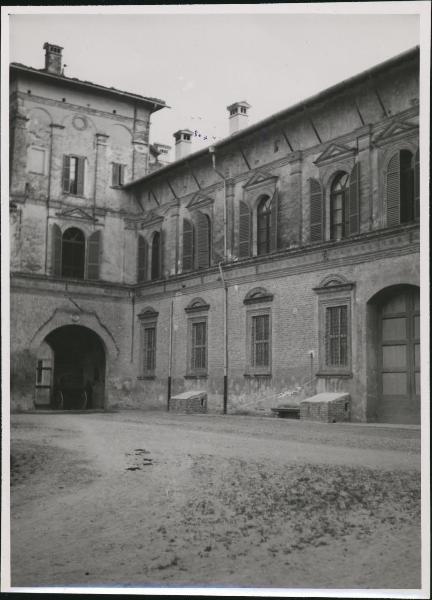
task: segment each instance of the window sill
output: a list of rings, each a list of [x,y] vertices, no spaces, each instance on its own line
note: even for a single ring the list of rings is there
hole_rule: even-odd
[[[110,188],[113,189],[123,189],[124,185],[125,184],[120,184],[122,185],[111,185]]]
[[[248,372],[243,375],[246,378],[270,378],[272,377],[272,373],[270,372]]]
[[[329,377],[327,378],[333,377],[344,378],[348,379],[353,377],[353,373],[352,372],[344,371],[338,371],[334,370],[336,371],[321,371],[319,372],[314,376],[319,377],[324,377],[322,378]]]
[[[202,374],[188,374],[184,375],[184,379],[189,379],[193,380],[200,379],[206,379],[208,378],[208,374],[206,373]]]
[[[79,198],[82,199],[87,200],[87,197],[83,195],[79,194],[71,193],[73,192],[63,191],[63,195],[66,196],[71,196],[75,198]]]
[[[156,376],[154,375],[144,375],[136,377],[138,378],[136,379],[140,380],[155,380],[156,378]]]

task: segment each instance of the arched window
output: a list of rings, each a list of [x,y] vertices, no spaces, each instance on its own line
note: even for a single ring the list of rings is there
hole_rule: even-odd
[[[198,269],[208,268],[210,266],[211,248],[211,223],[210,218],[206,214],[199,212],[197,216],[197,263]]]
[[[63,233],[62,240],[62,250],[61,254],[62,262],[62,269],[61,273],[63,277],[68,277],[80,279],[84,279],[85,269],[85,238],[83,233],[80,229],[72,227],[68,229]]]
[[[183,261],[182,263],[183,267],[183,271],[191,271],[194,267],[194,228],[192,223],[187,219],[183,219]]]
[[[138,235],[138,243],[137,266],[137,281],[142,282],[147,280],[147,273],[148,251],[148,245],[145,239],[142,235]]]
[[[152,249],[151,272],[151,279],[154,280],[161,278],[161,237],[160,232],[155,232],[153,236],[152,243]]]
[[[393,226],[402,223],[407,223],[419,218],[419,151],[414,156],[409,150],[401,150],[392,156],[388,164],[387,171],[387,226]]]
[[[270,197],[267,196],[263,197],[258,205],[257,212],[257,255],[268,254],[271,250],[271,222],[272,202]]]
[[[336,176],[331,186],[330,209],[330,238],[333,240],[341,239],[347,236],[349,231],[349,177],[348,173],[343,172]]]

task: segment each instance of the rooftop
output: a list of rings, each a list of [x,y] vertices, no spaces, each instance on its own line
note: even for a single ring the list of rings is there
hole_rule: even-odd
[[[150,97],[146,97],[141,95],[128,92],[112,87],[103,86],[89,81],[83,80],[73,77],[68,77],[64,75],[60,75],[49,73],[44,69],[38,69],[18,63],[10,63],[11,73],[25,73],[38,76],[53,83],[57,82],[60,83],[74,86],[87,88],[126,99],[152,106],[151,107],[153,112],[169,106],[161,99]]]

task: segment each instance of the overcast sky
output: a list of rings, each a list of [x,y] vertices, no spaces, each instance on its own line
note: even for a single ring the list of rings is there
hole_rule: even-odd
[[[227,105],[239,100],[247,100],[251,105],[249,123],[255,122],[321,90],[410,48],[419,43],[419,18],[414,15],[315,15],[308,14],[166,15],[23,15],[12,15],[10,22],[10,60],[38,68],[44,67],[43,43],[47,41],[63,46],[63,59],[66,75],[165,100],[172,108],[159,111],[152,118],[151,141],[173,145],[173,131],[186,127],[218,140],[228,134],[228,120]],[[197,137],[192,150],[198,150],[202,144]]]

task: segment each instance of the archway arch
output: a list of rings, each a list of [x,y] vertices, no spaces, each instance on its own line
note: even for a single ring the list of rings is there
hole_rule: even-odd
[[[370,298],[367,304],[367,368],[368,420],[393,423],[420,423],[420,295],[418,286],[409,284],[397,284],[381,289]]]

